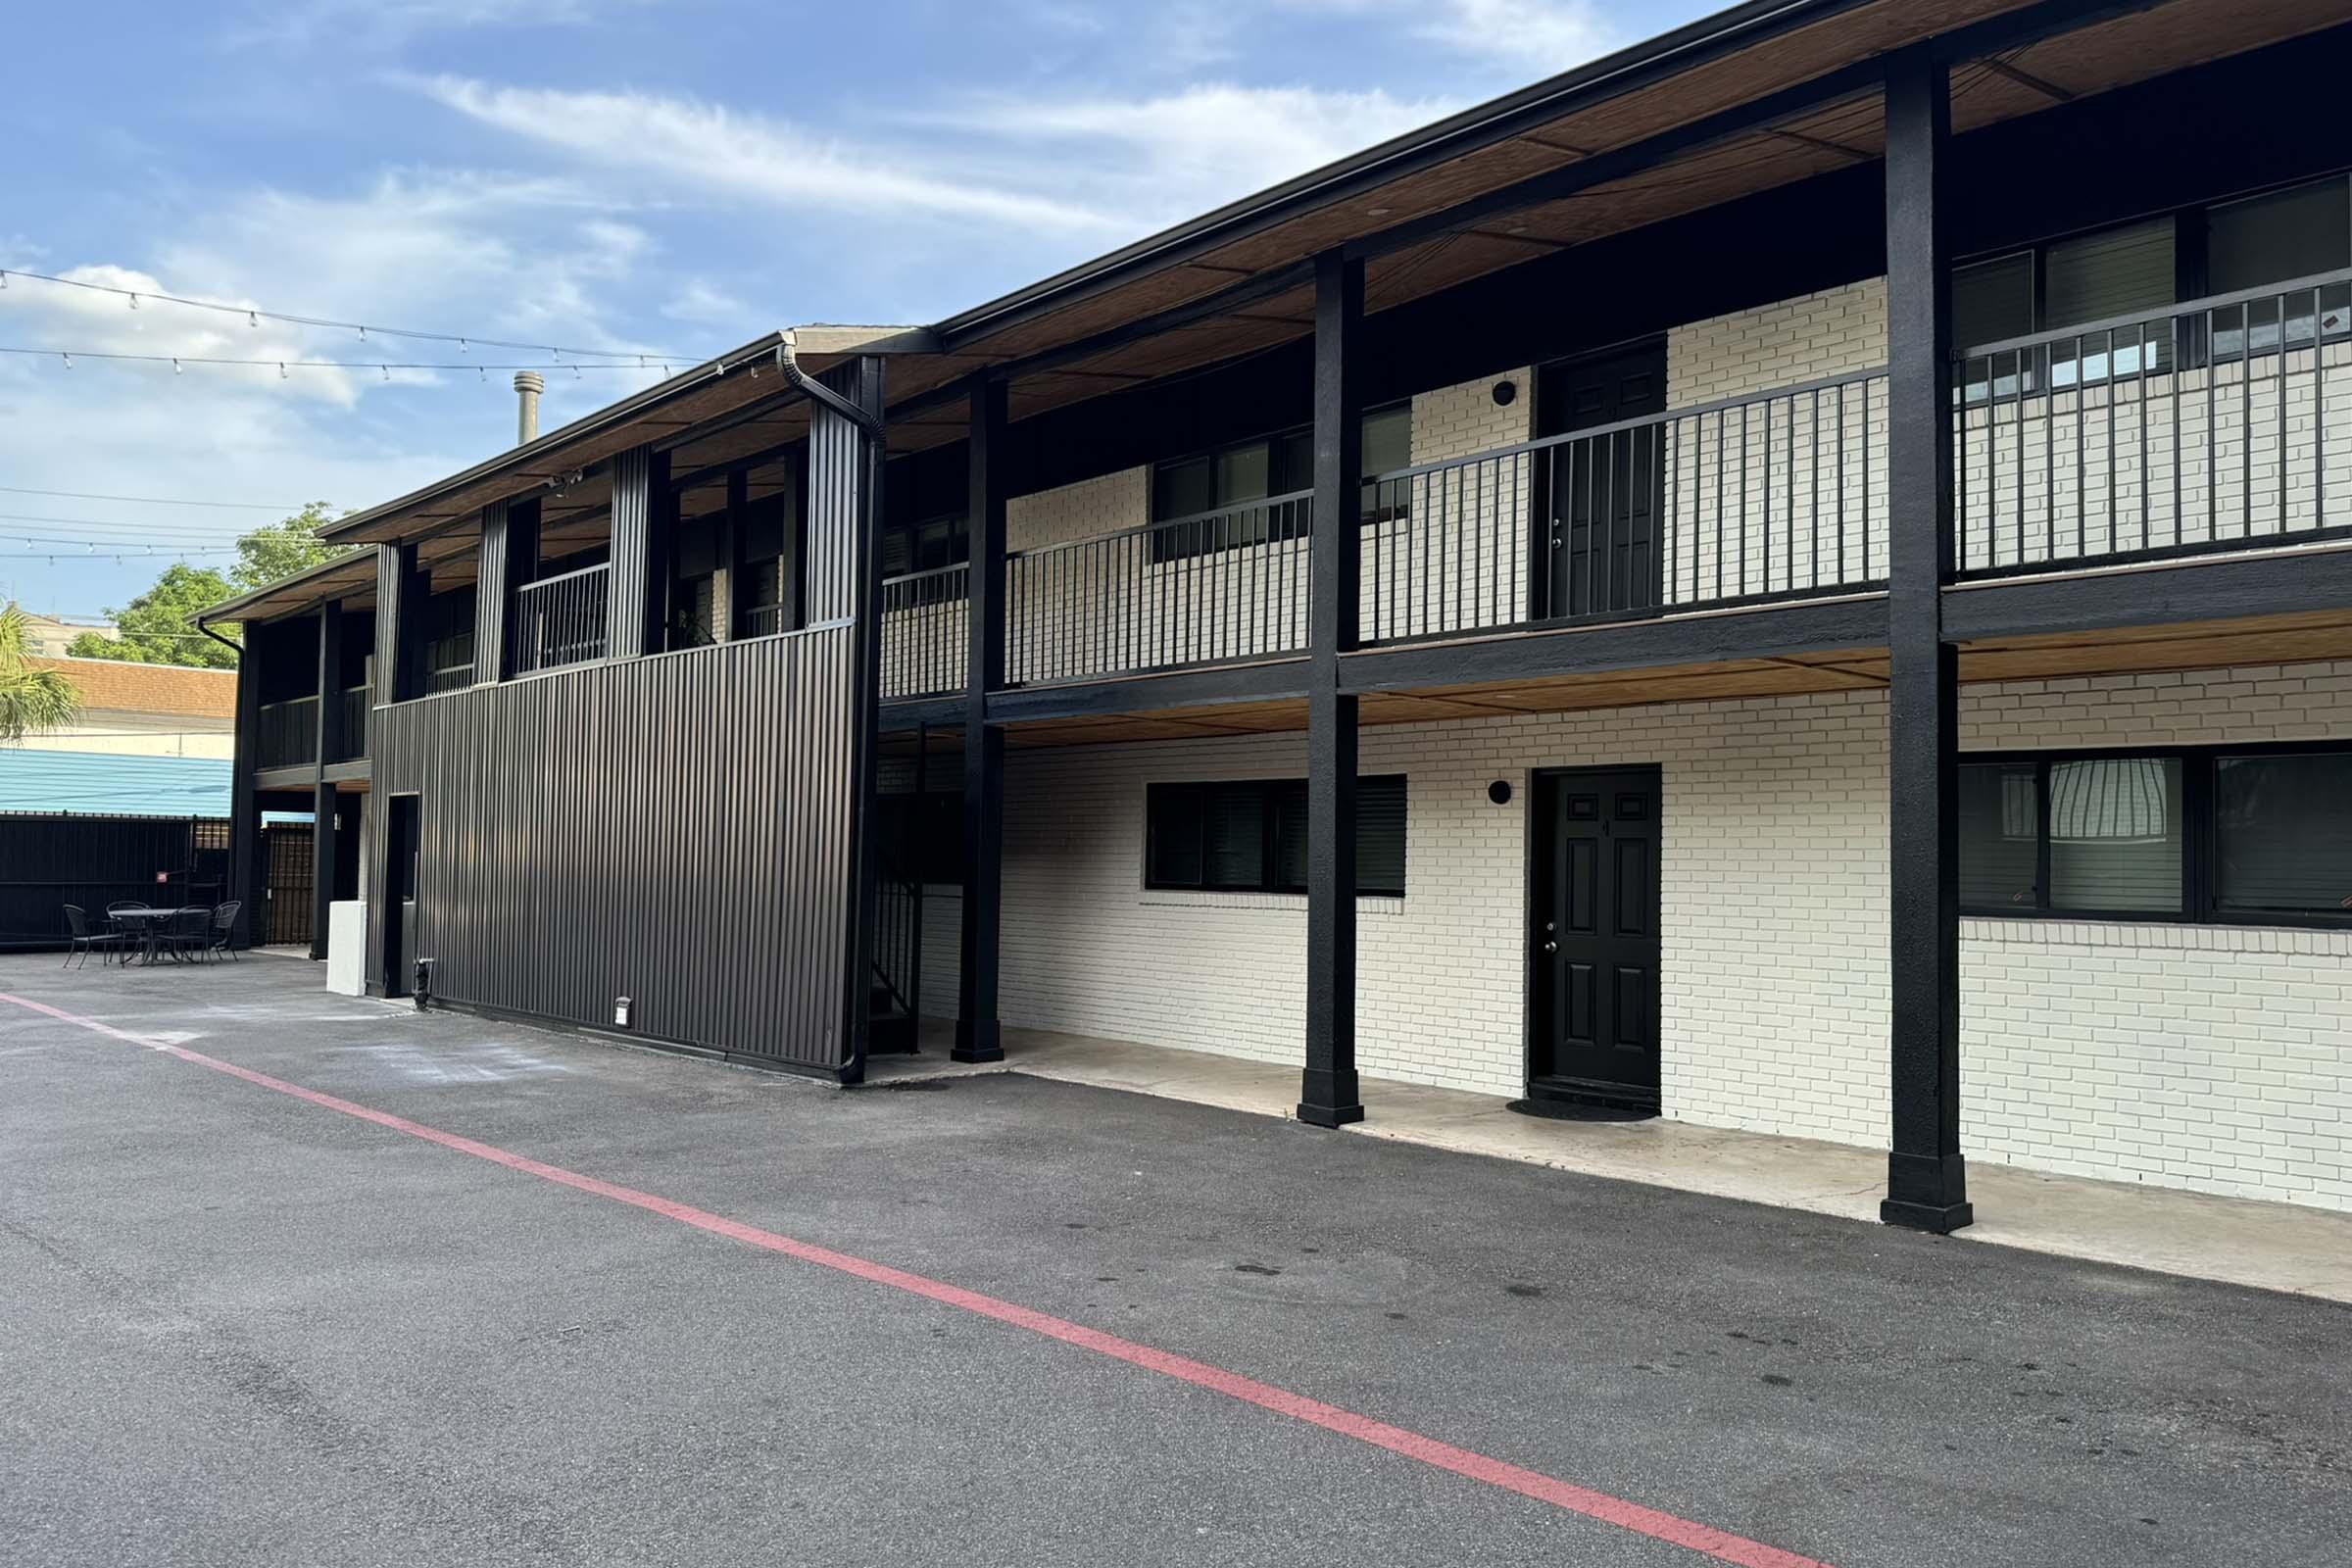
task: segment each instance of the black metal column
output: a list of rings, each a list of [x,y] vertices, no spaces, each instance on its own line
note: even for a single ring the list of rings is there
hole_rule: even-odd
[[[341,664],[344,626],[341,602],[329,600],[319,610],[317,744],[314,761],[313,929],[309,956],[316,961],[327,957],[329,907],[334,894],[334,868],[337,858],[337,791],[325,778],[325,767],[342,755]]]
[[[1360,543],[1362,263],[1332,252],[1316,259],[1311,590],[1309,620],[1307,952],[1305,1047],[1299,1120],[1333,1128],[1363,1118],[1355,1062],[1357,793],[1357,698],[1340,691],[1340,655],[1357,643]]]
[[[612,501],[607,618],[609,655],[619,660],[662,651],[666,638],[667,531],[660,514],[668,504],[668,454],[640,446],[615,455],[611,469]]]
[[[742,559],[745,511],[748,506],[748,472],[739,468],[727,474],[725,508],[721,523],[718,564],[713,581],[711,624],[719,641],[732,641],[743,635],[738,600],[742,584]]]
[[[408,700],[417,694],[416,682],[418,638],[416,620],[422,610],[423,586],[418,580],[416,546],[387,543],[377,545],[377,597],[373,705],[383,706]]]
[[[473,656],[473,684],[489,684],[504,679],[509,665],[505,648],[509,620],[508,608],[515,578],[511,503],[501,500],[482,509],[477,563]]]
[[[1941,171],[1951,133],[1947,69],[1922,50],[1890,60],[1886,79],[1886,215],[1888,263],[1888,380],[1891,1141],[1884,1222],[1944,1234],[1971,1223],[1960,1147],[1956,759],[1956,654],[1941,626],[1941,583],[1951,561],[1953,527],[1949,267],[1940,213]]]
[[[958,1012],[954,1060],[992,1061],[1004,1059],[999,1004],[1004,786],[1004,731],[986,720],[986,694],[1002,685],[1004,664],[1006,387],[981,374],[970,379],[967,660],[964,752],[965,871],[961,916]]]
[[[264,854],[254,773],[259,763],[259,659],[255,650],[260,627],[248,623],[242,629],[242,643],[236,670],[230,834],[229,897],[242,901],[232,939],[238,946],[252,946],[255,932],[260,929],[262,910],[250,897]]]
[[[872,998],[877,941],[879,842],[878,768],[881,641],[881,533],[884,512],[882,490],[887,461],[885,361],[872,355],[856,361],[854,374],[840,389],[850,394],[870,421],[858,437],[859,466],[851,547],[852,600],[857,620],[850,783],[854,805],[851,840],[855,870],[847,1011],[850,1054],[841,1075],[844,1083],[861,1082],[870,1046]],[[674,516],[664,518],[664,536],[674,533]],[[666,469],[660,475],[666,493]]]

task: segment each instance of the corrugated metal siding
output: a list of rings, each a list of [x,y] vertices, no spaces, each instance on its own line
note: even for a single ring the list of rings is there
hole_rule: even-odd
[[[502,679],[507,668],[504,648],[508,602],[511,594],[510,573],[511,539],[509,502],[499,500],[484,508],[481,514],[474,632],[474,677],[478,683]]]
[[[408,582],[408,557],[413,555],[413,548],[386,543],[377,545],[377,609],[375,618],[374,702],[379,705],[395,702],[401,696],[402,664],[399,639],[404,611],[404,597]]]
[[[634,1033],[794,1064],[833,1068],[849,1060],[843,1003],[852,948],[853,773],[857,627],[841,623],[787,636],[585,667],[377,710],[371,745],[376,799],[413,791],[421,797],[416,956],[434,958],[434,992],[452,1001],[609,1027],[615,996],[635,1000]],[[380,986],[384,901],[375,901],[369,948],[370,980]],[[370,861],[380,866],[387,809],[369,811]]]
[[[864,612],[858,600],[859,583],[857,555],[863,489],[864,438],[855,425],[819,405],[812,408],[808,448],[807,623],[816,624]],[[867,403],[865,376],[880,374],[871,362],[858,361],[838,368],[821,378],[830,386],[861,404]]]
[[[610,656],[618,659],[633,658],[647,651],[646,637],[652,567],[651,496],[652,449],[638,446],[617,454],[612,461],[608,631]]]

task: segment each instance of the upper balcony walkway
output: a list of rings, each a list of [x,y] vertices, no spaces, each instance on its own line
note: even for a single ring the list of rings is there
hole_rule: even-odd
[[[1390,648],[1879,592],[1888,575],[1887,392],[1884,368],[1868,368],[1366,476],[1357,603],[1362,647]],[[1948,582],[2306,544],[2352,534],[2337,517],[2352,481],[2352,271],[1960,351],[1953,366],[1954,540]],[[1007,553],[1005,686],[1023,689],[1304,657],[1309,642],[1311,493],[1298,492]],[[887,702],[956,694],[965,687],[967,566],[958,564],[889,579],[884,588],[883,694]]]

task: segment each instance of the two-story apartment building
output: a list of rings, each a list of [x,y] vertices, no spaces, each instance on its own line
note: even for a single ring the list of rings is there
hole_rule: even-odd
[[[1759,0],[1426,128],[936,324],[775,335],[337,527],[361,554],[215,611],[244,624],[239,821],[293,790],[370,885],[370,987],[438,999],[852,1079],[919,1013],[956,1018],[956,1055],[991,1060],[1036,1027],[1296,1064],[1305,1122],[1376,1117],[1384,1079],[1576,1102],[1888,1151],[1887,1220],[1940,1231],[1967,1224],[1969,1158],[2352,1208],[2352,147],[2331,101],[2352,55],[2342,7],[2295,0]]]

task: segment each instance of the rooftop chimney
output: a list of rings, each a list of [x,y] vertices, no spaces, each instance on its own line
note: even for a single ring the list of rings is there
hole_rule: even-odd
[[[527,444],[536,438],[538,431],[538,403],[545,381],[539,372],[522,369],[514,374],[513,384],[518,396],[517,445]]]

